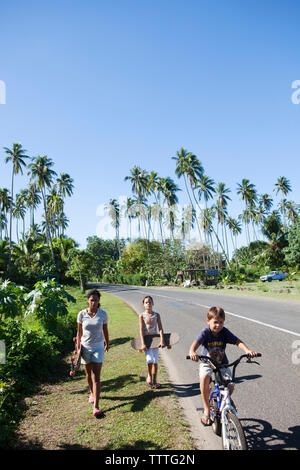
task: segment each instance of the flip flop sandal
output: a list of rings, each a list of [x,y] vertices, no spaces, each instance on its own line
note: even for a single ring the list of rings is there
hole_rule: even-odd
[[[93,411],[93,415],[96,417],[100,417],[103,413],[102,411],[96,408],[94,408]]]
[[[205,414],[203,414],[201,420],[202,425],[206,427],[206,426],[210,426],[212,424],[211,421],[210,416]],[[206,422],[203,421],[203,418],[205,418]]]
[[[161,384],[159,383],[157,383],[153,385],[153,388],[157,389],[161,387]]]
[[[153,385],[151,381],[146,380],[146,383],[149,388],[152,388]]]

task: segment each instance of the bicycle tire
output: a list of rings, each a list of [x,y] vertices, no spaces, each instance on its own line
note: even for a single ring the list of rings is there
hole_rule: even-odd
[[[216,399],[212,398],[210,400],[210,418],[212,423],[212,427],[213,431],[216,435],[221,436],[221,426],[220,415],[219,413]]]
[[[238,418],[235,414],[228,412],[227,411],[226,416],[228,421],[227,425],[225,424],[226,428],[226,432],[227,436],[222,436],[223,449],[230,450],[247,450],[247,443],[243,429],[241,424]],[[228,445],[226,445],[225,438],[228,442]]]

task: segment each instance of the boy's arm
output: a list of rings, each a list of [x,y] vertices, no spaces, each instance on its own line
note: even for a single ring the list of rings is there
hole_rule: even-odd
[[[253,357],[257,356],[258,353],[257,352],[250,349],[246,346],[246,344],[239,340],[238,340],[236,344],[237,346],[245,352],[245,354],[249,354],[252,358]]]
[[[141,313],[139,316],[140,335],[142,346],[142,350],[146,350],[146,346],[144,340],[144,325],[143,316]]]
[[[189,353],[190,359],[192,359],[194,361],[198,361],[198,354],[197,356],[196,351],[200,345],[197,341],[194,341],[190,347]]]
[[[157,314],[157,320],[158,328],[160,335],[160,347],[162,347],[162,348],[166,346],[165,344],[164,335],[161,319],[159,314]]]

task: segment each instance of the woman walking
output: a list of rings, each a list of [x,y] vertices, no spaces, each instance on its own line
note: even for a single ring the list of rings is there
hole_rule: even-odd
[[[86,377],[90,390],[89,403],[93,404],[93,416],[98,417],[104,412],[99,410],[100,388],[100,378],[102,366],[104,358],[104,351],[108,352],[109,346],[108,321],[107,313],[100,308],[100,298],[101,294],[98,290],[94,289],[88,292],[87,297],[88,307],[78,313],[77,320],[78,327],[77,336],[77,352],[82,344],[82,358],[81,362],[85,365]]]

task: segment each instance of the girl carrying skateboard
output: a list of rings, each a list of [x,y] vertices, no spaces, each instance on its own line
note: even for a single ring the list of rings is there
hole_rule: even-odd
[[[142,345],[142,349],[145,353],[147,365],[147,377],[146,382],[149,388],[154,388],[156,389],[160,387],[160,385],[157,381],[158,361],[159,352],[159,348],[147,349],[144,340],[144,336],[149,335],[155,334],[159,333],[161,338],[160,343],[160,347],[165,347],[165,343],[163,333],[163,329],[161,319],[159,313],[153,311],[154,302],[151,296],[147,296],[143,299],[142,304],[145,310],[139,315],[140,335]]]

